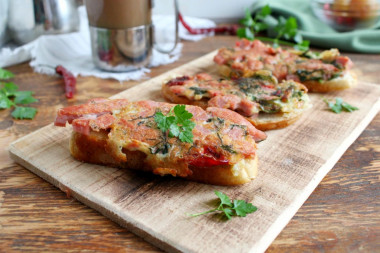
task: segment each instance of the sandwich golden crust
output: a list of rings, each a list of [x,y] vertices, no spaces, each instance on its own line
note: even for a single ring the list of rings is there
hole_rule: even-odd
[[[357,82],[352,77],[349,71],[353,64],[351,60],[347,57],[341,56],[337,49],[326,50],[319,54],[313,53],[309,51],[304,52],[293,50],[289,50],[278,48],[273,48],[257,40],[252,41],[242,40],[237,42],[235,47],[231,48],[221,48],[214,58],[214,62],[220,66],[219,71],[221,75],[232,78],[249,77],[259,70],[270,70],[279,81],[286,80],[291,80],[303,83],[311,92],[325,92],[344,89],[352,87]]]
[[[284,81],[278,84],[276,78],[268,71],[257,71],[249,78],[240,78],[235,80],[215,79],[208,74],[202,73],[195,76],[184,76],[175,78],[164,83],[162,87],[162,94],[168,100],[174,103],[183,103],[195,105],[195,104],[205,108],[209,106],[229,109],[237,112],[243,116],[257,128],[261,130],[266,130],[282,128],[294,123],[306,109],[310,108],[311,104],[307,94],[307,88],[302,84],[292,81]]]
[[[155,115],[159,112],[165,115],[176,109],[172,104],[149,101],[129,102],[122,100],[101,100],[101,102],[93,101],[87,104],[87,111],[85,105],[68,107],[60,110],[55,125],[62,126],[65,119],[71,123],[74,129],[70,143],[70,150],[73,157],[81,161],[138,170],[149,171],[159,175],[168,175],[177,176],[205,183],[225,185],[234,185],[248,182],[256,176],[257,168],[256,141],[261,141],[267,137],[264,133],[254,128],[249,122],[239,115],[231,111],[218,108],[208,108],[206,111],[196,106],[186,106],[186,110],[194,116],[190,120],[196,124],[192,131],[193,137],[193,143],[183,142],[177,137],[172,137],[158,128]],[[101,106],[107,109],[104,113],[96,109]],[[79,113],[80,108],[84,109]]]

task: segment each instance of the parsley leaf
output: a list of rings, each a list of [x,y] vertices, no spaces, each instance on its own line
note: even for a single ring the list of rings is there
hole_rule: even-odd
[[[14,74],[11,72],[7,70],[0,68],[0,79],[3,80],[9,79],[14,77]]]
[[[245,217],[248,214],[256,211],[257,209],[258,208],[254,206],[250,203],[248,203],[243,200],[234,200],[234,208],[237,215],[241,217]]]
[[[3,92],[0,92],[0,109],[4,109],[9,108],[13,105],[13,102],[9,99],[8,98]]]
[[[39,101],[33,97],[32,96],[33,92],[29,91],[18,91],[14,93],[15,99],[14,98],[14,103],[19,104],[27,104]]]
[[[13,118],[20,119],[33,119],[37,111],[37,109],[32,107],[21,107],[17,106],[15,110],[12,113]]]
[[[12,96],[13,96],[16,91],[18,90],[18,86],[13,83],[14,82],[11,82],[7,83],[3,83],[3,89],[2,87],[1,92],[3,92],[7,97]]]
[[[256,14],[254,18],[252,18],[250,10],[248,9],[245,10],[245,16],[241,21],[240,19],[240,24],[244,26],[245,27],[240,28],[237,30],[237,34],[239,38],[246,38],[250,40],[252,40],[255,38],[255,34],[266,29],[267,29],[267,25],[263,22],[264,20],[271,12],[269,5],[266,5]]]
[[[297,44],[294,48],[300,51],[303,51],[307,52],[305,51],[309,50],[310,41],[306,40],[303,41]]]
[[[155,120],[159,128],[164,132],[166,132],[169,128],[172,123],[173,125],[174,119],[174,117],[167,117],[162,114],[162,112],[157,112],[155,115]]]
[[[337,114],[341,113],[342,111],[351,112],[355,111],[360,109],[356,107],[351,105],[346,102],[344,102],[342,98],[335,98],[335,103],[331,102],[326,99],[322,100],[327,104],[331,111],[332,111]]]
[[[182,124],[184,122],[187,120],[191,119],[193,115],[190,112],[186,111],[186,106],[184,105],[176,105],[174,108],[174,112],[176,117],[177,117],[178,122]]]
[[[190,214],[190,216],[194,217],[214,212],[220,212],[223,216],[229,220],[234,216],[244,217],[248,214],[257,211],[257,207],[254,206],[250,203],[245,202],[247,201],[241,200],[235,200],[232,202],[229,197],[225,194],[221,192],[217,191],[215,191],[215,195],[218,197],[220,202],[218,207],[207,211],[195,214]]]
[[[294,17],[285,18],[281,16],[277,18],[277,24],[274,29],[277,33],[275,38],[268,38],[256,37],[256,34],[260,32],[268,29],[267,20],[266,20],[271,14],[271,9],[269,5],[265,5],[259,12],[257,12],[253,18],[250,11],[247,8],[245,11],[245,17],[239,22],[243,26],[237,30],[237,34],[239,38],[245,38],[249,40],[252,40],[256,38],[261,40],[273,42],[273,47],[279,47],[280,43],[285,45],[292,46],[296,49],[302,51],[308,51],[310,42],[307,40],[303,40],[302,36],[299,31],[297,21]],[[295,42],[295,43],[279,40],[282,38]]]
[[[230,199],[227,195],[222,193],[223,192],[215,191],[214,190],[215,195],[219,198],[221,203],[219,204],[222,205],[232,206],[232,203]]]
[[[185,105],[176,105],[168,114],[167,116],[163,115],[162,112],[156,112],[154,118],[156,123],[158,127],[162,132],[167,133],[169,137],[178,137],[182,142],[193,143],[193,135],[192,131],[195,126],[194,122],[190,120],[192,117],[194,115],[187,111]]]
[[[181,132],[180,133],[178,137],[179,137],[179,138],[182,142],[193,143],[193,133],[189,131],[183,131]]]
[[[18,91],[18,86],[11,82],[5,83],[0,83],[0,109],[5,109],[10,108],[14,105],[15,109],[11,114],[13,118],[20,119],[33,119],[37,111],[37,108],[27,107],[21,107],[16,104],[21,104],[23,105],[39,101],[32,96],[33,92],[29,91]],[[8,79],[14,77],[13,73],[6,70],[0,68],[0,80]],[[13,97],[13,101],[11,100]]]

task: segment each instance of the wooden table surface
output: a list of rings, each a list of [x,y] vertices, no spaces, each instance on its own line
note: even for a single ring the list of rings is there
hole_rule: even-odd
[[[133,86],[143,81],[120,82],[112,80],[103,80],[91,77],[79,77],[77,81],[78,92],[74,99],[68,100],[64,97],[62,79],[57,76],[50,76],[34,73],[27,62],[7,68],[16,74],[13,81],[23,90],[32,90],[40,101],[33,106],[38,107],[38,113],[34,120],[12,120],[9,110],[0,110],[0,252],[22,251],[49,252],[86,251],[109,252],[161,252],[160,250],[67,195],[24,168],[14,163],[9,157],[7,150],[8,144],[16,139],[52,122],[58,108],[81,103],[96,97],[108,97]],[[268,249],[267,252],[379,252],[380,226],[380,117],[379,113],[367,128],[346,152]],[[147,78],[153,77],[170,70],[225,45],[232,45],[237,37],[225,36],[208,37],[198,42],[183,42],[184,46],[181,57],[177,62],[152,69]],[[361,80],[380,84],[380,55],[347,54],[355,62],[355,70]]]

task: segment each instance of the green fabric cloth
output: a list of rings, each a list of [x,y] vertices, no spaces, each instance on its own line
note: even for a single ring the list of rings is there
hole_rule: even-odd
[[[337,32],[329,26],[321,21],[315,16],[311,7],[311,1],[305,0],[257,0],[252,6],[252,11],[253,13],[257,11],[267,4],[271,7],[272,12],[271,16],[283,16],[286,18],[292,16],[297,19],[299,29],[304,39],[310,41],[311,45],[324,48],[337,48],[342,51],[346,51],[362,53],[380,53],[380,20],[372,29],[365,29],[346,32]],[[275,19],[268,18],[269,27],[268,36],[273,37],[274,29],[273,29],[277,22]]]

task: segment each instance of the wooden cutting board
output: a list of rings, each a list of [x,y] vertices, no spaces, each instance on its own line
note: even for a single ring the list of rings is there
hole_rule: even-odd
[[[286,225],[327,173],[370,122],[380,109],[380,85],[359,82],[355,88],[348,90],[326,94],[309,94],[314,106],[296,123],[284,129],[269,131],[267,140],[259,144],[259,173],[257,179],[245,185],[233,187],[222,187],[191,182],[178,178],[156,176],[137,172],[82,163],[72,159],[68,148],[71,129],[56,127],[49,125],[12,143],[9,148],[10,154],[15,161],[87,205],[91,207],[155,245],[167,251],[202,252],[263,252]],[[126,98],[133,100],[149,99],[163,101],[160,92],[160,88],[163,81],[177,75],[189,75],[200,72],[217,73],[212,61],[215,51],[205,56],[171,71],[118,94],[114,98]],[[198,217],[190,217],[186,214],[200,212],[213,208],[216,200],[214,190],[222,191],[234,199],[243,199],[257,206],[258,211],[243,218],[234,218],[227,222],[220,220],[218,216],[210,214]],[[322,99],[340,97],[361,109],[352,113],[335,114],[328,110]]]

